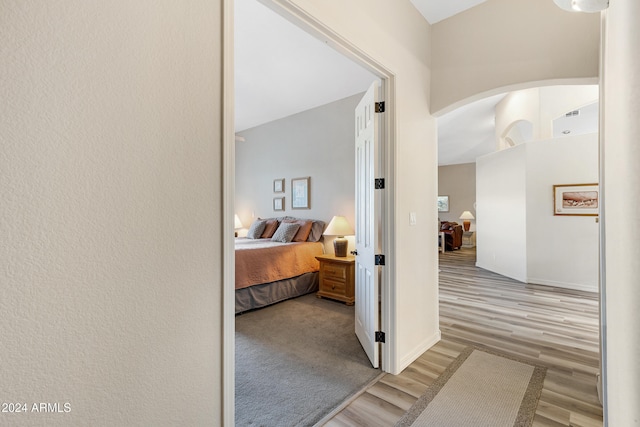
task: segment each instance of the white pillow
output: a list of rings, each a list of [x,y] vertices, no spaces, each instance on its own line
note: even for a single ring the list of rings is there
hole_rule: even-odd
[[[281,223],[271,239],[273,241],[288,243],[292,241],[297,232],[300,227],[300,225],[296,223],[285,223]]]
[[[252,239],[257,239],[261,238],[262,233],[263,233],[266,226],[266,221],[264,220],[255,220],[251,225],[247,233],[247,238]]]

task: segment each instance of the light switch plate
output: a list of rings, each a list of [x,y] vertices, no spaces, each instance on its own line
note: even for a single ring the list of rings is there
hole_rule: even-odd
[[[416,213],[414,212],[410,212],[410,224],[411,226],[415,226],[417,222],[416,215]]]

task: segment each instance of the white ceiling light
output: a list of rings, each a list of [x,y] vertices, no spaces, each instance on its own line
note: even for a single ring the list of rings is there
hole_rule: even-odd
[[[590,13],[602,11],[609,7],[609,0],[554,0],[555,4],[562,9],[569,11],[577,12],[586,12]]]

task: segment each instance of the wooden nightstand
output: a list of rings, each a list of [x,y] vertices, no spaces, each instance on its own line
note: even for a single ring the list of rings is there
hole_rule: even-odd
[[[319,279],[319,289],[316,295],[319,298],[326,297],[344,302],[348,305],[353,305],[355,301],[355,271],[354,273],[355,260],[355,256],[339,257],[332,255],[322,255],[315,258],[320,262]]]

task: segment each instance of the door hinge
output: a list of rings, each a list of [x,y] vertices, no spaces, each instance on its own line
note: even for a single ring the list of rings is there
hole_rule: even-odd
[[[376,254],[375,257],[375,265],[380,265],[384,266],[385,264],[385,255],[381,254]]]
[[[375,342],[378,342],[385,343],[385,333],[381,331],[376,331],[375,334]]]
[[[375,113],[381,113],[385,112],[385,102],[383,101],[381,102],[375,102]]]
[[[385,179],[383,178],[377,178],[375,179],[374,180],[374,189],[384,189],[385,187]]]

